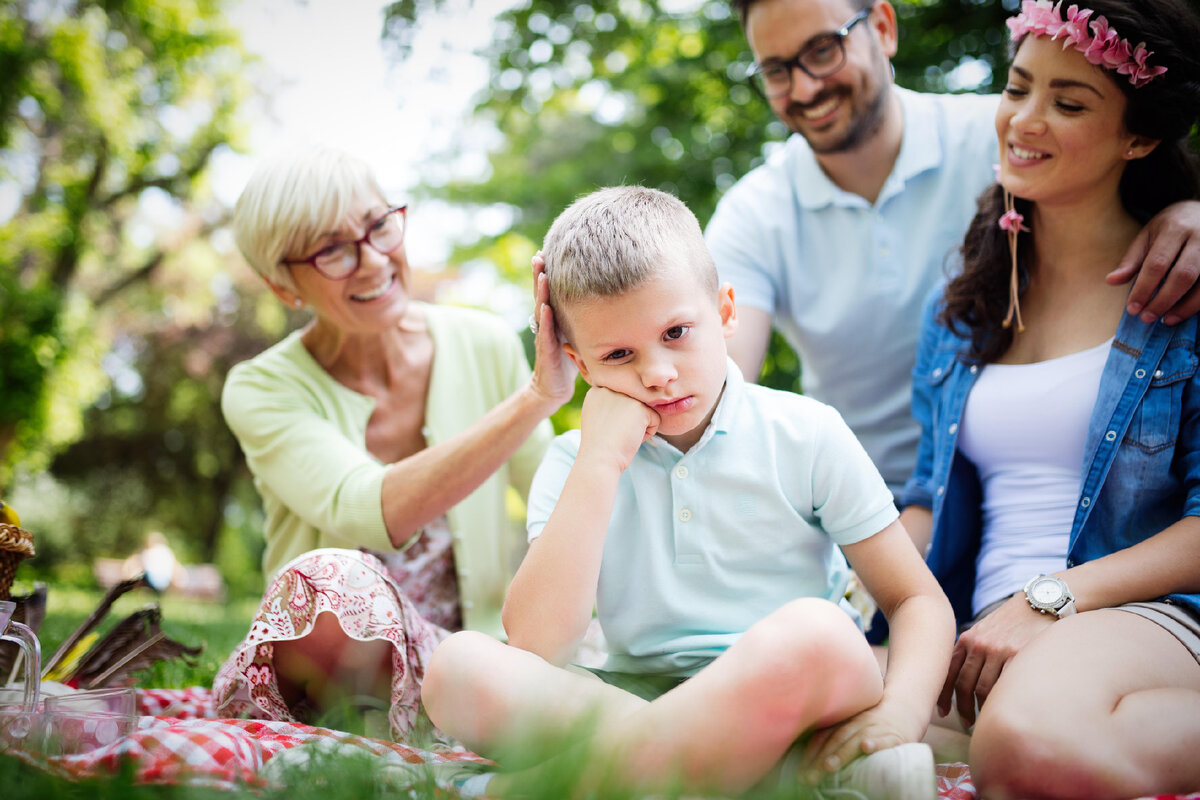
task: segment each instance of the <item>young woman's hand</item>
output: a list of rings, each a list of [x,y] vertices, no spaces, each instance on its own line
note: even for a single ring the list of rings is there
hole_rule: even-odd
[[[954,648],[948,673],[938,701],[938,711],[941,716],[948,716],[952,703],[956,706],[964,726],[969,730],[975,721],[976,708],[983,705],[1007,662],[1031,640],[1055,622],[1055,617],[1038,613],[1031,608],[1022,593],[1018,593],[959,636]]]
[[[540,395],[555,403],[556,410],[573,397],[577,370],[562,348],[553,310],[549,303],[549,285],[545,270],[545,263],[539,251],[532,259],[532,268],[534,284],[534,310],[531,321],[535,337],[535,361],[531,383],[532,388]]]

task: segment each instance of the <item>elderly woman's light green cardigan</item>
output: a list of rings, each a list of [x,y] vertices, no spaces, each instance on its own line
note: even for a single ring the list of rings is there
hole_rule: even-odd
[[[266,515],[263,571],[268,577],[294,557],[312,549],[328,547],[393,551],[382,515],[382,482],[386,466],[365,450],[365,430],[375,401],[338,383],[308,354],[297,331],[261,354],[232,368],[221,397],[224,417],[240,443],[264,505]],[[496,317],[480,311],[422,304],[435,347],[425,418],[425,439],[429,447],[455,436],[528,381],[529,369],[519,338]],[[454,539],[454,551],[465,627],[502,637],[500,614],[505,592],[525,545],[520,523],[513,524],[505,505],[508,485],[524,496],[553,431],[544,421],[506,464],[446,514]]]

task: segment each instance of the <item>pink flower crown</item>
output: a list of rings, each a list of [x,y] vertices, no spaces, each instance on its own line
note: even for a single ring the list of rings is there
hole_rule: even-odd
[[[1147,61],[1154,51],[1147,51],[1144,42],[1132,47],[1128,40],[1119,38],[1117,32],[1109,27],[1105,17],[1100,16],[1088,21],[1095,11],[1072,5],[1068,8],[1065,20],[1062,15],[1062,0],[1056,4],[1049,0],[1023,0],[1020,13],[1006,20],[1014,42],[1026,35],[1049,36],[1053,39],[1064,38],[1063,47],[1071,46],[1083,53],[1089,62],[1127,76],[1136,89],[1168,70],[1162,66],[1148,66]]]

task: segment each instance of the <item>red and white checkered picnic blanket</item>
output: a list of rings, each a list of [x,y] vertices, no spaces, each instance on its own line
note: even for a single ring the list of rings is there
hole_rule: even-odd
[[[425,768],[438,784],[453,794],[453,783],[443,778],[470,764],[485,767],[492,762],[461,748],[438,747],[429,751],[404,744],[295,723],[214,718],[212,693],[205,687],[137,690],[142,718],[135,732],[96,750],[77,755],[49,756],[32,751],[10,750],[9,754],[64,778],[76,780],[112,774],[123,761],[133,761],[138,783],[206,786],[231,790],[272,785],[271,770],[263,770],[271,758],[301,744],[343,751],[355,747],[378,758],[396,776],[411,775],[415,784]],[[966,763],[938,764],[938,800],[974,800],[976,795]],[[1200,800],[1199,793],[1171,798],[1174,800]]]

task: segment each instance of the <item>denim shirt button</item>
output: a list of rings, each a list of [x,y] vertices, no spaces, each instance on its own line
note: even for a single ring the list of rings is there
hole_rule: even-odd
[[[1086,496],[1081,499],[1080,505],[1084,508],[1088,508],[1090,506],[1091,498]]]
[[[1105,435],[1105,440],[1112,443],[1116,438],[1116,432],[1110,429]]]
[[[951,436],[957,433],[958,427],[957,423],[953,423],[949,425],[948,432]]]
[[[945,491],[945,486],[943,485],[937,488],[936,492],[938,496],[940,496],[944,495]]]
[[[942,369],[939,367],[934,369],[932,373],[932,377],[936,378],[940,377],[942,373]]]
[[[1135,371],[1135,377],[1138,379],[1142,379],[1146,376],[1146,371],[1140,368]]]
[[[1161,369],[1157,369],[1154,374],[1154,378],[1157,379],[1161,379],[1163,376],[1163,372]]]
[[[978,371],[978,366],[976,365],[972,365],[968,371],[972,374],[976,374]]]
[[[1068,558],[1066,562],[1066,567],[1071,568],[1075,566],[1075,561],[1072,559]]]

